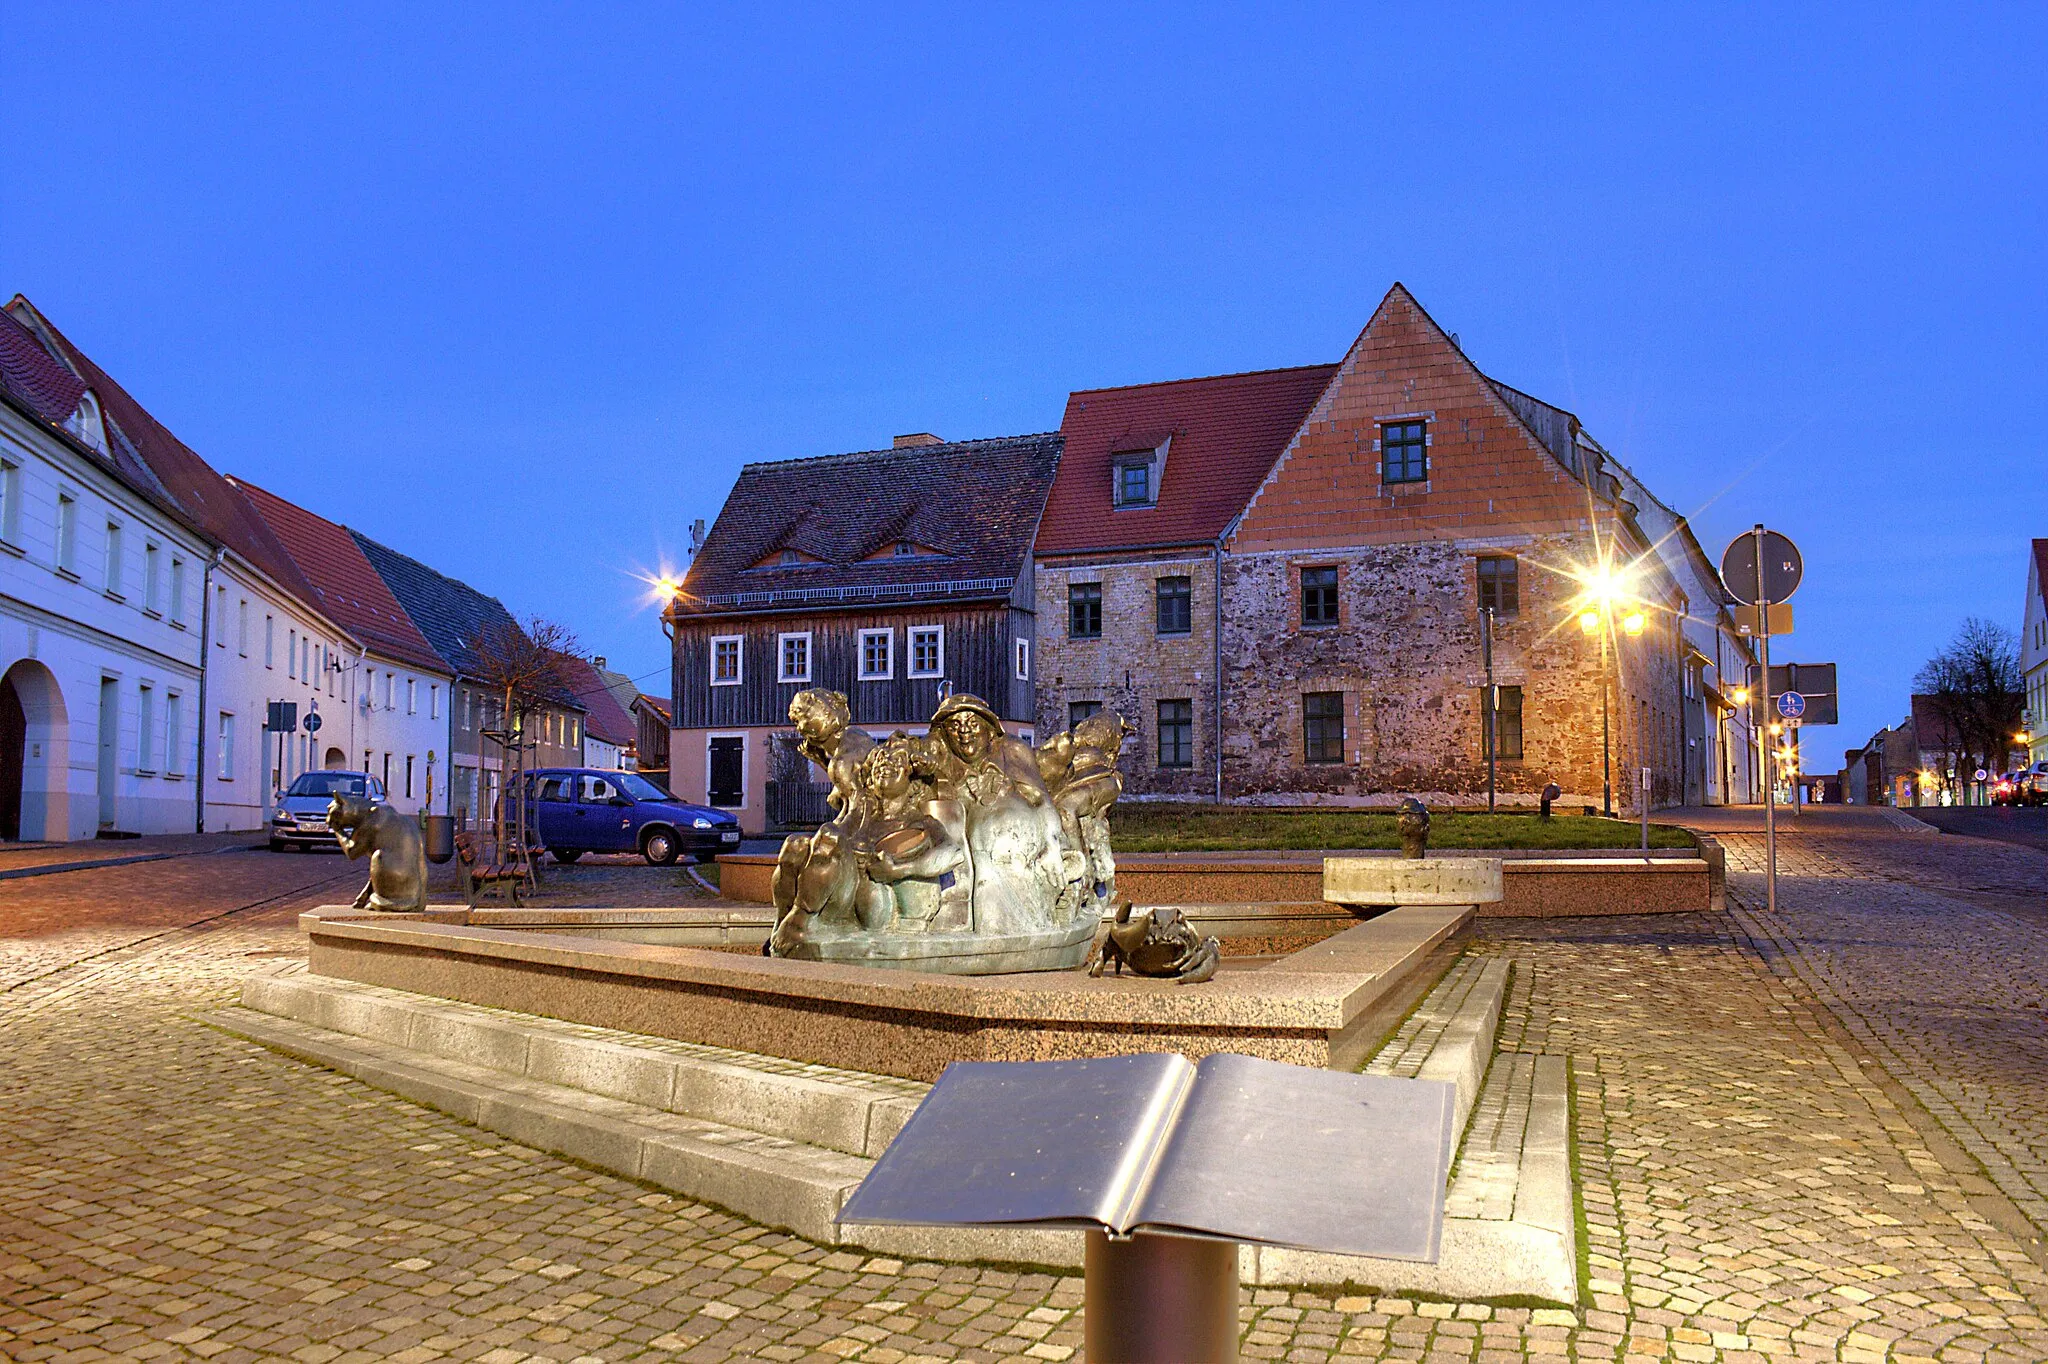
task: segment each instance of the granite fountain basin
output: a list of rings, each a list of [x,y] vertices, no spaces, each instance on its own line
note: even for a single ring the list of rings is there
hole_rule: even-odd
[[[313,974],[632,1032],[929,1082],[954,1060],[1030,1060],[1173,1051],[1195,1058],[1222,1050],[1315,1067],[1355,1068],[1443,974],[1469,934],[1476,913],[1470,905],[1411,904],[1358,922],[1280,956],[1233,956],[1213,981],[1193,986],[1126,976],[1093,978],[1078,970],[963,976],[757,956],[744,947],[762,931],[745,908],[698,912],[702,921],[678,923],[676,911],[598,910],[473,914],[458,908],[398,916],[329,906],[303,916]]]

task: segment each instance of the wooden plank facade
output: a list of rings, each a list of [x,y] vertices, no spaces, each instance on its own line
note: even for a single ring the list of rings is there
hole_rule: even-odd
[[[676,728],[787,727],[789,699],[805,687],[842,691],[849,699],[856,725],[881,727],[922,726],[948,690],[979,695],[1006,720],[1033,724],[1035,704],[1028,660],[1033,616],[1002,601],[823,613],[682,617],[677,623],[673,678]],[[942,632],[942,667],[938,676],[910,677],[910,631],[935,627]],[[863,632],[890,631],[890,676],[877,679],[860,677]],[[741,642],[741,677],[738,683],[712,685],[713,640],[737,636]],[[780,681],[781,639],[787,634],[810,634],[808,679]],[[1017,642],[1026,642],[1025,676],[1019,676]]]

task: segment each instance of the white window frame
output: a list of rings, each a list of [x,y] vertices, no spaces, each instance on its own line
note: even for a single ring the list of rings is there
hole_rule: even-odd
[[[235,716],[233,712],[219,711],[217,719],[217,776],[219,780],[231,782],[235,779],[234,769],[235,751]]]
[[[298,632],[293,628],[288,630],[287,657],[288,677],[297,680],[300,667],[300,645]]]
[[[20,494],[20,467],[15,461],[0,459],[0,539],[15,545],[19,544],[18,521]]]
[[[438,719],[440,715],[440,696],[438,683],[430,683],[430,719]]]
[[[777,639],[777,683],[809,683],[812,677],[812,631],[780,633]],[[802,641],[803,666],[801,672],[792,671],[789,666],[789,643],[798,640]]]
[[[1030,664],[1031,642],[1028,638],[1019,638],[1014,641],[1014,674],[1016,679],[1028,681],[1030,677]]]
[[[154,688],[147,682],[138,687],[138,716],[136,768],[138,775],[152,774],[157,770],[153,752],[156,741],[155,700]]]
[[[417,714],[417,678],[407,677],[407,714],[412,715]]]
[[[893,628],[869,628],[858,631],[857,677],[864,681],[894,679],[894,640],[895,632]],[[883,646],[883,665],[880,671],[870,671],[867,666],[868,644],[871,639],[880,639]]]
[[[273,614],[266,613],[264,620],[264,664],[267,669],[274,669],[274,629],[275,619]]]
[[[246,598],[238,600],[237,633],[237,649],[239,656],[247,658],[250,637],[249,624],[249,604]]]
[[[186,566],[185,561],[174,554],[171,561],[169,607],[169,618],[174,627],[185,628],[185,589]]]
[[[116,600],[125,600],[122,588],[125,570],[123,533],[124,528],[121,522],[111,518],[106,521],[106,539],[104,549],[105,595]]]
[[[78,500],[76,494],[68,490],[60,490],[57,497],[55,533],[55,567],[58,572],[76,579],[76,528],[78,512]]]
[[[185,770],[184,758],[185,754],[181,733],[183,696],[180,692],[166,691],[163,726],[165,749],[164,772],[172,777],[182,776]]]
[[[945,627],[941,624],[910,625],[906,630],[906,677],[915,679],[938,678],[945,676]],[[937,660],[935,665],[928,669],[920,669],[917,664],[917,646],[918,636],[924,633],[935,634],[937,639]]]
[[[712,636],[709,641],[709,685],[715,687],[744,685],[744,636],[738,635]],[[733,677],[721,679],[718,674],[719,646],[728,642],[733,646],[735,669]]]

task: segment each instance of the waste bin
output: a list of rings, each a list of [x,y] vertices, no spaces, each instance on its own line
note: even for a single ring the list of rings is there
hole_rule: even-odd
[[[454,821],[450,815],[429,815],[423,816],[423,838],[426,860],[438,865],[447,863],[454,854]]]

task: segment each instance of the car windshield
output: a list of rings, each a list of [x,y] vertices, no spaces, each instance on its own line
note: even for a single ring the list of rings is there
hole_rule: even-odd
[[[292,784],[286,794],[293,797],[314,797],[338,794],[359,797],[367,794],[368,779],[364,774],[338,771],[303,772]]]
[[[634,773],[621,772],[610,774],[609,779],[627,795],[637,800],[672,801],[676,799],[669,791]]]

